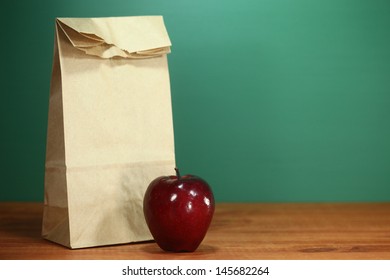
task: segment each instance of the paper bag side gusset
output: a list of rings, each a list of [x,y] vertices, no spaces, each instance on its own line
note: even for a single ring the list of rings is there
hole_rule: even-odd
[[[44,208],[43,215],[42,236],[45,238],[69,247],[70,243],[68,204],[66,187],[65,164],[65,150],[64,135],[63,114],[62,91],[61,71],[58,48],[58,36],[56,31],[55,35],[52,74],[50,89],[47,138],[46,151],[45,191],[44,194]]]

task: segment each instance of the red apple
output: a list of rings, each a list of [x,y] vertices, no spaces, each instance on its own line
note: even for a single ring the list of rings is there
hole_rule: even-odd
[[[192,252],[196,250],[205,236],[211,222],[215,207],[214,197],[211,189],[207,182],[196,176],[190,175],[180,176],[178,169],[175,168],[176,172],[176,176],[165,176],[159,177],[152,181],[148,187],[145,194],[143,204],[144,215],[148,226],[152,235],[157,243],[163,250],[177,252]]]

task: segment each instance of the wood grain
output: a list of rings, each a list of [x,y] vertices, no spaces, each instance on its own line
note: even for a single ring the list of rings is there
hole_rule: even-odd
[[[215,215],[208,233],[198,250],[193,253],[165,253],[153,242],[109,246],[72,250],[42,239],[40,235],[41,229],[42,203],[0,203],[0,259],[331,259],[390,259],[390,203],[347,203],[293,204],[217,204]]]

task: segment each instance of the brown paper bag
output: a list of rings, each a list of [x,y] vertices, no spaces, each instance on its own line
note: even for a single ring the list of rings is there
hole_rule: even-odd
[[[56,20],[56,32],[52,78],[49,107],[46,160],[44,209],[42,233],[44,238],[72,248],[86,247],[142,241],[152,239],[144,219],[142,205],[144,193],[149,183],[158,176],[172,173],[175,163],[172,113],[167,55],[170,51],[170,41],[161,16],[145,17],[93,18],[88,19],[72,18],[61,18]]]

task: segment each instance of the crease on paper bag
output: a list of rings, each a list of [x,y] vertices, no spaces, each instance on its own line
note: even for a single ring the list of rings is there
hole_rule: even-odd
[[[138,59],[150,58],[159,56],[170,53],[171,42],[162,22],[162,17],[151,17],[141,17],[125,18],[118,17],[106,18],[104,22],[96,18],[85,19],[79,18],[58,18],[57,23],[74,47],[90,55],[98,56],[102,58],[109,58],[118,57]],[[139,38],[136,40],[131,38]]]

